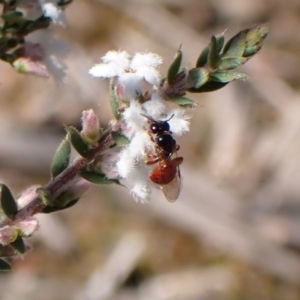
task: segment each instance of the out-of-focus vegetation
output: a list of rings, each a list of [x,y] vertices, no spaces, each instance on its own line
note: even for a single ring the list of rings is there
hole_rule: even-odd
[[[84,293],[93,295],[88,299],[262,299],[295,300],[300,298],[300,70],[300,2],[296,0],[197,1],[159,0],[153,1],[77,0],[67,8],[68,27],[57,31],[58,36],[68,39],[72,45],[67,62],[69,69],[67,82],[62,84],[17,74],[7,65],[1,63],[0,76],[0,137],[0,179],[14,189],[15,194],[32,183],[46,184],[53,154],[63,135],[63,124],[79,124],[82,109],[95,108],[104,127],[111,117],[107,82],[90,78],[86,72],[110,49],[121,49],[133,53],[147,50],[162,55],[165,60],[163,75],[181,43],[184,56],[184,64],[190,67],[213,34],[218,34],[227,29],[227,39],[243,29],[259,23],[268,23],[270,32],[262,51],[240,69],[251,77],[247,82],[235,82],[216,92],[192,96],[200,105],[190,112],[193,116],[190,134],[179,139],[180,153],[185,159],[182,167],[183,187],[179,201],[169,204],[158,190],[150,204],[144,205],[135,202],[124,188],[113,186],[93,188],[77,206],[60,213],[41,217],[41,231],[32,241],[34,250],[23,259],[14,261],[14,271],[0,276],[1,299],[86,299]]]

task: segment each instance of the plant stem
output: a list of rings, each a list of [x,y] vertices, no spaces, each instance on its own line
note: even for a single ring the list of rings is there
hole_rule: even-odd
[[[71,165],[66,168],[63,172],[56,177],[52,179],[44,188],[49,192],[50,196],[54,199],[60,195],[63,191],[67,189],[74,178],[91,162],[99,155],[112,146],[114,142],[111,136],[111,128],[108,128],[103,134],[98,143],[96,147],[90,151],[89,155],[85,158],[79,157],[74,160]],[[0,229],[7,225],[10,225],[16,222],[23,220],[27,217],[32,216],[36,214],[41,212],[45,205],[40,197],[36,196],[27,205],[18,211],[13,220],[8,218],[4,219],[0,224]]]

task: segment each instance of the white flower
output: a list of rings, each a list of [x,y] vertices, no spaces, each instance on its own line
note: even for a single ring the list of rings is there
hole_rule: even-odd
[[[166,114],[167,110],[167,108],[166,101],[162,100],[155,92],[152,96],[150,101],[146,101],[142,106],[142,107],[145,111],[145,114],[150,117],[151,117],[155,120],[161,119],[162,115]]]
[[[140,53],[136,53],[131,62],[130,67],[135,70],[138,70],[139,68],[146,67],[151,67],[155,68],[159,67],[162,63],[163,59],[158,55],[154,53],[146,53],[142,54]]]
[[[170,131],[175,135],[181,136],[189,131],[189,126],[191,117],[187,115],[185,115],[185,110],[183,109],[176,109],[169,112],[168,117],[169,118],[173,115],[174,115],[168,122],[170,126]]]
[[[53,3],[49,2],[43,4],[42,7],[43,12],[45,16],[51,18],[54,23],[59,25],[61,26],[65,26],[66,22],[66,20],[64,12],[58,6]]]
[[[134,157],[137,161],[146,159],[146,155],[147,153],[154,154],[155,152],[155,148],[154,144],[151,140],[149,135],[147,131],[143,130],[144,131],[138,131],[131,140],[130,145],[128,146],[130,154]]]
[[[124,70],[129,68],[130,60],[130,55],[125,51],[119,52],[121,51],[108,51],[106,55],[102,57],[103,62],[106,63],[114,63],[115,65],[120,67]]]
[[[150,200],[151,192],[151,187],[145,182],[141,181],[137,181],[134,185],[130,192],[133,196],[134,198],[137,202],[139,201],[144,204],[148,202]]]
[[[141,84],[143,80],[151,84],[155,90],[160,83],[160,75],[157,69],[162,62],[162,58],[156,54],[150,53],[144,53],[146,54],[137,53],[130,61],[130,57],[128,53],[124,51],[120,52],[114,51],[109,51],[102,59],[103,63],[98,64],[90,69],[89,74],[94,77],[110,78],[114,77],[118,77],[117,81],[120,86],[118,90],[122,91],[122,94],[117,94],[121,99],[130,101],[142,93]]]
[[[142,80],[143,79],[154,86],[158,86],[160,81],[160,75],[157,69],[156,69],[149,67],[142,67],[136,71],[137,76]]]
[[[150,123],[157,121],[165,121],[169,122],[171,134],[166,130],[168,134],[177,135],[181,135],[189,131],[189,123],[190,117],[186,115],[184,109],[178,109],[168,110],[168,103],[163,98],[162,91],[158,88],[160,81],[160,76],[158,69],[162,62],[162,58],[156,54],[152,53],[136,53],[131,60],[128,53],[124,51],[109,51],[106,55],[102,57],[102,62],[90,69],[89,74],[95,77],[112,78],[115,85],[115,91],[120,104],[121,119],[115,120],[113,130],[122,132],[129,140],[129,144],[125,147],[116,147],[110,150],[101,157],[100,168],[109,178],[116,178],[126,185],[129,189],[135,200],[144,203],[149,202],[152,188],[160,186],[152,181],[149,176],[152,170],[158,166],[158,164],[147,165],[145,161],[164,159],[163,151],[159,151],[158,146],[155,141],[158,135],[152,133],[149,127]],[[145,86],[144,81],[152,85],[152,90],[142,91],[142,87]]]
[[[136,201],[140,201],[142,203],[146,203],[150,200],[151,194],[152,184],[149,178],[149,169],[144,166],[146,165],[140,164],[132,171],[129,178],[128,179],[129,186],[131,186],[130,192],[133,196]]]
[[[109,51],[106,55],[102,57],[103,64],[98,64],[91,68],[89,72],[90,75],[94,77],[111,78],[115,76],[119,76],[125,73],[125,70],[129,69],[130,63],[130,59],[129,61],[130,56],[127,52],[123,51],[121,52],[113,51]]]
[[[119,160],[116,165],[118,170],[118,173],[121,178],[126,179],[134,168],[135,166],[135,159],[131,154],[129,150],[129,148],[126,148],[122,150],[119,156]]]
[[[124,132],[127,136],[127,137],[131,138],[134,133],[141,130],[144,130],[147,124],[147,119],[141,114],[144,113],[144,112],[141,105],[138,101],[134,100],[130,102],[130,106],[127,108],[123,114],[124,121],[126,125],[126,128],[124,128]]]
[[[119,78],[118,82],[120,85],[122,89],[122,95],[119,96],[121,96],[123,100],[136,98],[137,95],[142,94],[141,84],[141,80],[137,74],[138,73],[124,73],[119,76]]]

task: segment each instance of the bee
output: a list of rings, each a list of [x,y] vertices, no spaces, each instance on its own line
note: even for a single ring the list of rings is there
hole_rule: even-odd
[[[155,155],[148,155],[150,159],[149,158],[146,162],[147,165],[152,165],[158,162],[158,166],[150,172],[149,177],[153,182],[161,186],[164,194],[166,198],[169,202],[174,202],[178,197],[180,193],[181,187],[181,176],[179,166],[183,161],[183,157],[177,157],[177,152],[181,148],[177,144],[170,131],[170,127],[168,122],[174,115],[171,116],[168,120],[162,121],[157,121],[148,116],[144,115],[150,122],[149,130],[149,134],[152,140],[155,144]],[[172,158],[174,153],[176,157]]]

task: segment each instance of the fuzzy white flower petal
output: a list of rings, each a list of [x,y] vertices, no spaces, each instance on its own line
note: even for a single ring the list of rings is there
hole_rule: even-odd
[[[127,178],[134,168],[135,164],[134,158],[132,156],[128,148],[125,148],[120,154],[119,156],[119,160],[116,165],[117,165],[118,172],[121,177],[125,179]]]
[[[136,201],[139,201],[143,203],[147,203],[150,199],[151,193],[151,189],[152,185],[150,180],[149,177],[149,168],[145,167],[145,165],[141,164],[139,164],[133,171],[131,174],[129,179],[129,183],[132,187],[130,193],[132,194]]]
[[[130,65],[130,59],[129,61],[130,55],[125,51],[121,51],[123,52],[117,51],[108,51],[105,56],[102,57],[102,61],[107,64],[108,63],[113,63],[118,66],[124,70],[128,69]]]
[[[123,114],[124,121],[126,122],[127,130],[127,131],[135,133],[136,132],[144,129],[147,123],[147,119],[141,114],[145,112],[143,111],[141,105],[138,101],[134,100],[132,100],[131,102],[130,100],[130,105],[125,111]]]
[[[118,82],[122,87],[123,95],[122,95],[124,100],[130,100],[136,98],[137,95],[142,93],[141,83],[141,79],[139,77],[136,73],[125,73],[121,75],[120,74]]]
[[[119,69],[119,67],[112,63],[108,64],[98,64],[93,67],[89,70],[89,74],[94,77],[110,78],[115,76],[119,75],[120,71],[121,72],[123,71]]]
[[[149,202],[151,194],[151,189],[149,185],[148,185],[144,182],[137,182],[133,187],[130,192],[136,201],[145,204]]]
[[[157,94],[153,94],[150,101],[145,102],[142,106],[148,116],[153,118],[155,120],[159,119],[164,114],[166,114],[167,104],[166,106],[166,101],[162,100]]]
[[[151,67],[141,67],[143,68],[138,69],[136,73],[141,79],[143,79],[149,83],[155,86],[158,86],[160,82],[160,76],[159,71]]]
[[[170,116],[174,115],[168,122],[170,126],[170,129],[174,135],[176,135],[180,136],[188,132],[189,130],[189,126],[191,117],[186,115],[185,114],[185,110],[181,109],[174,109],[176,110],[172,110],[168,115],[168,117],[172,117]]]
[[[151,67],[156,68],[162,64],[163,58],[158,55],[154,53],[143,53],[145,54],[140,53],[136,53],[131,62],[130,66],[133,70],[137,70],[143,67]]]
[[[60,9],[53,3],[47,2],[49,3],[45,3],[42,8],[45,16],[51,18],[53,22],[61,26],[65,26],[66,22],[66,19],[63,11]]]
[[[144,130],[140,130],[142,131],[138,131],[132,139],[129,146],[129,151],[132,156],[137,160],[145,160],[146,154],[149,153],[154,154],[155,152],[155,148],[154,144],[151,140],[149,134]]]

